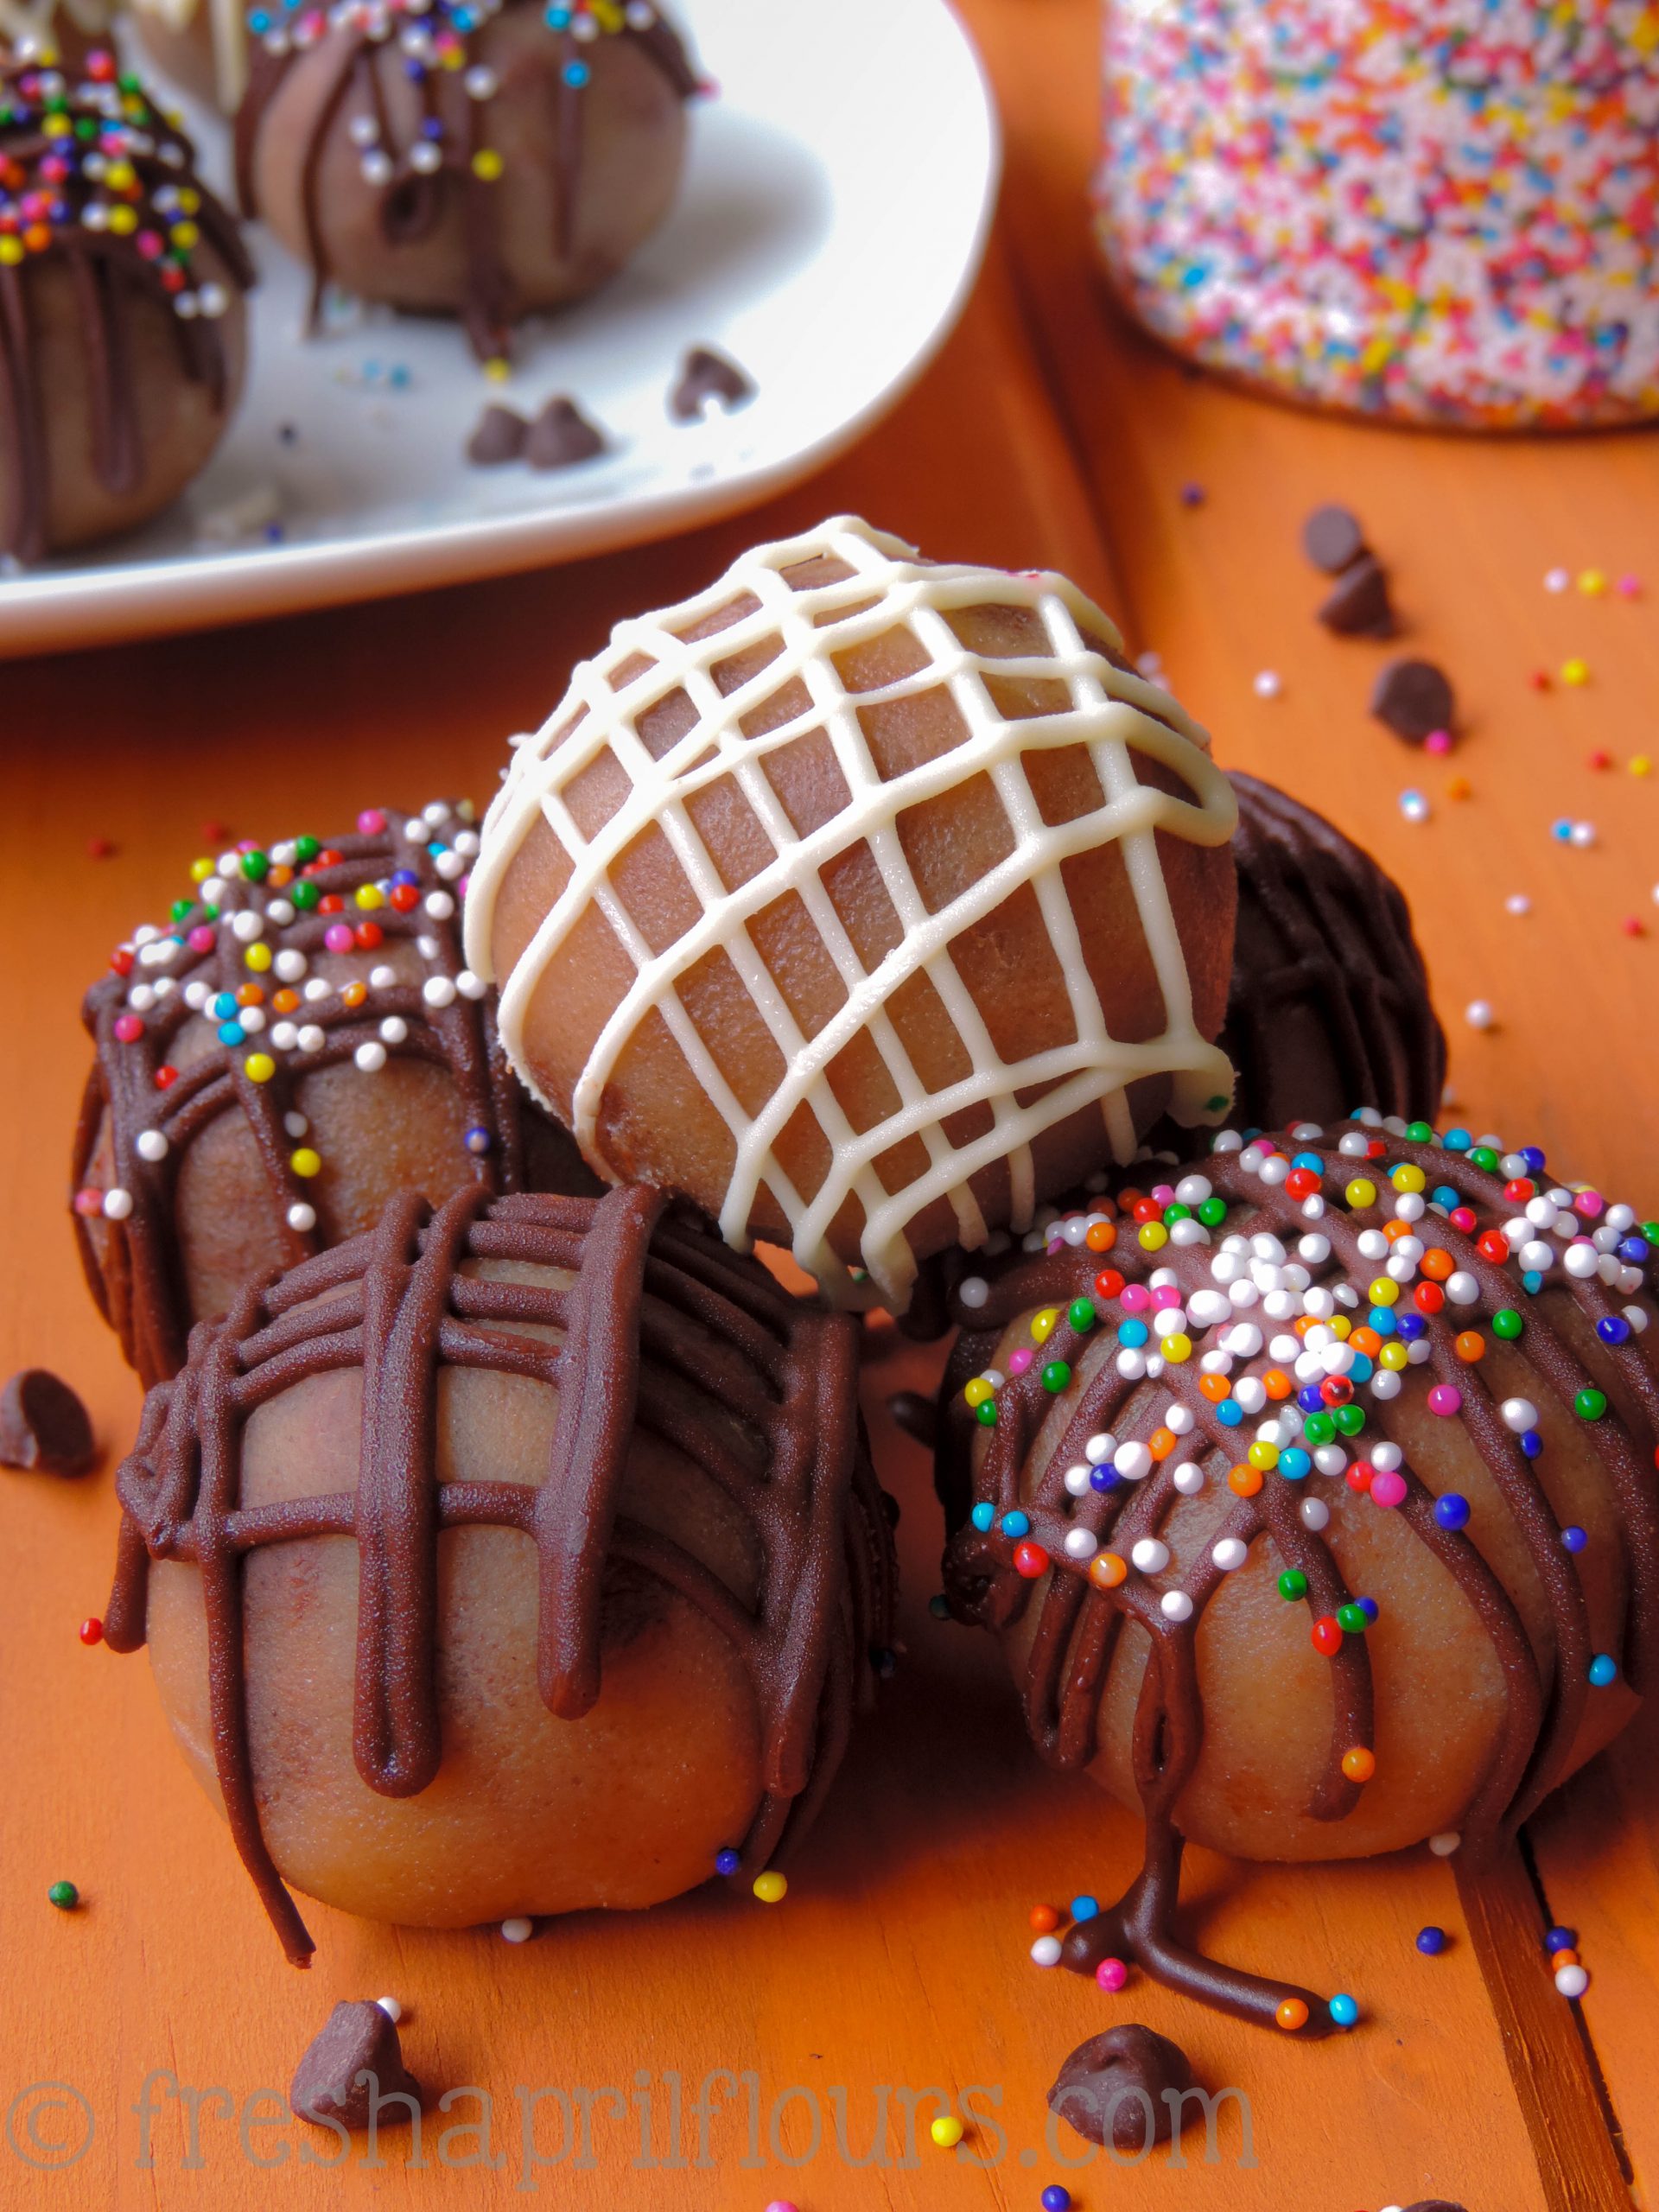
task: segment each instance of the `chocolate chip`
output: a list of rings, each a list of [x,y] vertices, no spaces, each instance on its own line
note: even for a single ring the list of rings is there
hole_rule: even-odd
[[[32,1368],[13,1376],[0,1394],[0,1465],[67,1476],[80,1475],[93,1465],[97,1453],[91,1421],[74,1389],[49,1370]]]
[[[887,1398],[887,1409],[896,1426],[907,1435],[928,1450],[932,1450],[936,1440],[937,1409],[934,1399],[912,1390],[899,1390]]]
[[[1372,555],[1364,552],[1342,573],[1333,588],[1317,610],[1319,620],[1338,635],[1388,638],[1395,634],[1396,626],[1386,574]]]
[[[1433,732],[1451,729],[1455,709],[1450,681],[1436,664],[1422,660],[1403,659],[1388,663],[1377,677],[1370,703],[1370,712],[1402,740],[1419,744]]]
[[[515,410],[495,403],[486,407],[467,445],[467,458],[474,465],[484,467],[499,466],[517,460],[524,454],[530,425]]]
[[[1140,2153],[1172,2137],[1177,2115],[1185,2119],[1181,2099],[1195,2087],[1190,2062],[1179,2045],[1138,2024],[1124,2024],[1089,2039],[1069,2054],[1047,2095],[1048,2107],[1087,2139],[1103,2147],[1109,2136],[1117,2152]]]
[[[289,2105],[296,2117],[320,2125],[333,2120],[350,2130],[365,2128],[372,2114],[378,2126],[410,2124],[420,2109],[421,2087],[404,2067],[397,2027],[385,2011],[375,2003],[341,2001],[302,2058],[290,2085]]]
[[[525,457],[532,467],[542,470],[554,470],[577,465],[604,453],[607,442],[602,432],[584,416],[571,398],[558,395],[549,402],[531,428],[524,447]]]
[[[711,400],[728,410],[743,405],[755,396],[756,387],[742,370],[728,359],[709,348],[698,347],[690,350],[682,360],[678,378],[668,402],[670,414],[677,422],[693,423],[702,419]]]
[[[1325,574],[1338,575],[1367,550],[1363,528],[1357,518],[1348,510],[1336,504],[1320,506],[1307,517],[1302,530],[1302,547],[1311,563]]]

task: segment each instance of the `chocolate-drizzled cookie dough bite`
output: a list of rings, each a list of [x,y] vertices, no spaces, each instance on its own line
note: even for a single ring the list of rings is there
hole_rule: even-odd
[[[440,1928],[663,1900],[721,1872],[766,1873],[810,1821],[887,1654],[893,1576],[890,1529],[858,1421],[858,1321],[787,1294],[766,1271],[641,1187],[593,1199],[461,1192],[436,1212],[410,1195],[389,1202],[374,1232],[239,1294],[224,1323],[197,1332],[185,1372],[148,1400],[138,1445],[118,1478],[126,1519],[105,1636],[118,1651],[149,1642],[156,1681],[188,1760],[216,1799],[290,1958],[302,1964],[313,1945],[287,1887],[369,1917]]]
[[[1276,1128],[1303,1119],[1330,1124],[1365,1104],[1386,1116],[1433,1116],[1439,1109],[1447,1065],[1444,1035],[1431,1003],[1427,974],[1404,895],[1374,859],[1315,811],[1268,783],[1233,772],[1240,821],[1232,843],[1240,889],[1233,971],[1222,1042],[1238,1074],[1230,1118],[1241,1128]]]
[[[84,1019],[95,1044],[72,1164],[74,1224],[92,1292],[146,1385],[177,1371],[194,1322],[223,1313],[245,1281],[365,1230],[406,1186],[440,1201],[459,1189],[597,1191],[570,1141],[521,1090],[497,1046],[492,994],[463,964],[457,912],[477,839],[469,808],[437,800],[418,814],[365,809],[351,836],[241,846],[197,861],[166,925],[138,928],[85,1000]]]
[[[0,48],[0,551],[29,562],[135,527],[168,505],[207,462],[233,411],[242,383],[245,344],[244,293],[254,279],[233,221],[197,176],[191,145],[105,46],[74,64],[44,48],[17,55]]]
[[[1654,1666],[1659,1532],[1653,1482],[1659,1401],[1650,1327],[1659,1226],[1558,1175],[1539,1150],[1374,1117],[1247,1143],[1228,1132],[1187,1172],[1045,1225],[1019,1253],[957,1285],[952,1313],[963,1330],[947,1382],[938,1472],[952,1534],[944,1565],[952,1611],[1002,1637],[1036,1745],[1051,1764],[1084,1770],[1147,1818],[1146,1870],[1121,1904],[1065,1938],[1065,1962],[1086,1969],[1111,1955],[1233,2012],[1304,2033],[1332,2024],[1323,1999],[1197,1957],[1172,1929],[1183,1841],[1289,1861],[1360,1857],[1433,1839],[1478,1863],[1629,1719]]]
[[[245,213],[258,215],[315,275],[314,319],[326,285],[403,309],[459,315],[480,360],[505,357],[517,321],[583,298],[616,274],[669,213],[677,190],[686,147],[685,104],[701,85],[677,30],[650,0],[264,0],[249,17],[260,45],[237,123],[238,175]]]
[[[1185,1123],[1217,1117],[1232,1092],[1231,1070],[1216,1046],[1232,950],[1234,797],[1200,730],[1170,697],[1128,666],[1111,621],[1062,576],[930,562],[861,521],[846,518],[746,555],[705,593],[619,626],[538,735],[522,741],[486,823],[466,919],[470,963],[501,982],[501,1038],[518,1071],[571,1128],[596,1169],[691,1195],[739,1245],[754,1235],[786,1244],[834,1300],[904,1306],[927,1255],[1031,1224],[1038,1203],[1120,1157],[1166,1108]]]

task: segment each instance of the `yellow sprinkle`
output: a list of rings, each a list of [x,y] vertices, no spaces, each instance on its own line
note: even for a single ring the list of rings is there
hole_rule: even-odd
[[[129,206],[121,205],[111,208],[108,219],[110,230],[120,235],[129,235],[137,230],[139,219],[137,211]]]
[[[319,1154],[311,1147],[302,1147],[290,1156],[290,1167],[295,1174],[304,1179],[315,1178],[320,1172],[322,1164]]]
[[[70,135],[73,130],[73,124],[67,117],[60,115],[49,115],[44,118],[40,126],[42,135],[49,138],[55,138]]]
[[[194,188],[181,187],[178,192],[178,206],[185,214],[193,216],[200,211],[201,204],[200,193]]]
[[[1427,1178],[1423,1170],[1414,1163],[1408,1162],[1398,1165],[1392,1172],[1390,1179],[1395,1190],[1403,1192],[1419,1192],[1426,1187]]]
[[[1602,572],[1593,569],[1586,569],[1580,574],[1577,580],[1577,587],[1580,593],[1587,596],[1599,596],[1605,593],[1607,588],[1607,579]]]
[[[1633,776],[1646,777],[1651,772],[1652,764],[1650,759],[1644,755],[1633,756],[1629,765],[1629,771]]]
[[[786,1893],[788,1885],[786,1878],[783,1873],[774,1871],[766,1871],[757,1877],[753,1884],[753,1894],[763,1904],[774,1904],[781,1900]]]
[[[1246,1456],[1250,1465],[1261,1471],[1269,1471],[1277,1466],[1279,1459],[1278,1447],[1259,1439],[1249,1446]]]
[[[1141,1226],[1138,1231],[1138,1241],[1143,1249],[1151,1251],[1161,1249],[1168,1242],[1168,1232],[1161,1223],[1147,1222]]]
[[[964,1386],[963,1399],[970,1408],[976,1408],[994,1395],[993,1386],[982,1376],[972,1379]]]
[[[264,1052],[255,1052],[249,1055],[243,1063],[244,1071],[251,1081],[260,1084],[269,1081],[276,1072],[276,1063],[270,1056]]]
[[[210,856],[200,856],[192,862],[189,871],[191,880],[197,885],[203,883],[215,873],[215,862]]]
[[[10,266],[23,261],[25,251],[20,240],[14,236],[0,236],[0,264]]]
[[[1160,1349],[1166,1363],[1183,1364],[1191,1357],[1192,1350],[1192,1339],[1185,1334],[1178,1331],[1162,1340]]]
[[[1367,1295],[1373,1305],[1389,1307],[1397,1302],[1400,1295],[1400,1285],[1390,1278],[1380,1276],[1370,1284]]]
[[[501,156],[495,149],[480,149],[473,156],[472,166],[474,174],[482,181],[493,181],[499,178],[503,171],[504,162]]]
[[[1051,1307],[1040,1311],[1033,1316],[1030,1324],[1030,1334],[1034,1342],[1040,1344],[1046,1341],[1058,1320],[1060,1308]]]
[[[488,380],[497,383],[505,383],[511,375],[511,365],[505,358],[494,357],[486,361],[482,365],[484,374]]]
[[[1587,664],[1582,658],[1573,658],[1564,663],[1560,671],[1561,680],[1569,686],[1580,687],[1588,683],[1590,671]]]
[[[355,904],[362,910],[370,911],[379,907],[385,904],[384,894],[375,884],[370,882],[359,886],[353,893]]]
[[[1345,1339],[1351,1332],[1352,1323],[1345,1314],[1338,1313],[1330,1317],[1325,1325],[1340,1339]]]
[[[1382,1346],[1379,1356],[1382,1365],[1389,1370],[1397,1371],[1403,1370],[1408,1363],[1408,1354],[1406,1345],[1397,1340],[1390,1340]]]
[[[199,228],[194,222],[185,221],[175,224],[169,233],[170,243],[180,251],[188,251],[199,244],[200,235]]]
[[[130,162],[124,160],[119,160],[110,164],[105,172],[105,180],[110,189],[123,193],[137,182],[136,173]]]
[[[244,955],[245,963],[251,971],[263,972],[270,969],[273,957],[269,945],[262,942],[257,942],[247,946]]]
[[[1345,1188],[1344,1196],[1349,1207],[1356,1210],[1374,1205],[1376,1201],[1377,1192],[1375,1184],[1366,1178],[1362,1177],[1354,1179]]]
[[[930,2126],[930,2136],[934,2144],[942,2149],[952,2149],[962,2141],[964,2131],[961,2120],[953,2113],[945,2113],[933,2120]]]

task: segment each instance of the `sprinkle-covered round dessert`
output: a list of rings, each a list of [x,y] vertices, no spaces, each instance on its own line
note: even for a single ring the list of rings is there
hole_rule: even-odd
[[[1097,233],[1115,285],[1154,333],[1209,365],[1305,402],[1372,415],[1484,429],[1611,424],[1659,413],[1659,17],[1649,0],[1607,0],[1567,9],[1542,0],[1119,0],[1107,10],[1105,145],[1096,184]]]
[[[1146,1871],[1119,1905],[1072,1929],[1065,1958],[1090,1971],[1109,1955],[1261,2021],[1301,2005],[1297,2032],[1332,2024],[1320,1999],[1197,1958],[1171,1932],[1183,1841],[1280,1860],[1362,1856],[1450,1834],[1478,1862],[1629,1719],[1652,1667],[1659,1574],[1659,1387],[1649,1332],[1659,1224],[1556,1173],[1536,1147],[1373,1116],[1249,1141],[1224,1132],[1203,1162],[1043,1224],[1008,1259],[956,1285],[951,1310],[963,1330],[947,1382],[938,1471],[951,1534],[944,1572],[954,1611],[1002,1636],[1038,1748],[1054,1764],[1084,1769],[1147,1817]]]
[[[246,339],[243,296],[254,276],[232,219],[197,177],[192,145],[105,47],[73,64],[44,48],[15,57],[0,46],[0,551],[28,562],[137,525],[169,503],[208,461],[239,395]]]
[[[259,0],[248,18],[257,43],[248,91],[237,116],[237,164],[242,204],[314,271],[313,321],[330,283],[364,300],[459,316],[479,359],[503,361],[517,321],[582,298],[614,275],[666,217],[677,189],[686,144],[685,103],[702,86],[677,32],[649,0]]]
[[[1216,1046],[1232,947],[1236,798],[1198,725],[1128,663],[1110,620],[1065,577],[931,561],[855,518],[837,518],[797,538],[753,548],[701,594],[620,625],[540,732],[522,741],[486,822],[467,921],[469,960],[501,983],[501,1037],[518,1071],[573,1130],[595,1171],[690,1194],[737,1244],[755,1235],[785,1243],[837,1302],[907,1305],[920,1259],[1032,1222],[1037,1205],[1135,1147],[1166,1109],[1184,1124],[1218,1119],[1232,1093],[1231,1069]]]
[[[464,966],[458,916],[478,838],[469,805],[439,800],[416,812],[367,808],[352,834],[327,840],[307,834],[266,847],[246,842],[196,860],[165,925],[145,925],[114,950],[109,972],[86,995],[83,1017],[97,1046],[77,1131],[72,1171],[73,1218],[92,1294],[147,1385],[181,1366],[192,1324],[224,1313],[244,1281],[370,1228],[394,1192],[411,1186],[437,1202],[461,1188],[597,1190],[567,1136],[521,1090],[496,1043],[493,994]]]
[[[148,1643],[156,1682],[187,1759],[216,1800],[290,1959],[304,1964],[313,1945],[288,1887],[376,1920],[449,1928],[493,1922],[519,1942],[537,1914],[656,1904],[736,1865],[764,1903],[785,1894],[774,1862],[812,1817],[889,1651],[893,1560],[888,1516],[861,1439],[858,1322],[801,1300],[652,1192],[626,1186],[598,1199],[461,1192],[435,1211],[410,1192],[389,1201],[374,1231],[238,1296],[224,1322],[196,1332],[187,1367],[148,1398],[137,1446],[118,1477],[125,1519],[105,1637],[118,1652]]]

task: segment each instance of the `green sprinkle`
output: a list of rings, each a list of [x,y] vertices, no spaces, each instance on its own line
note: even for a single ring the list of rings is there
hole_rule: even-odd
[[[1359,1434],[1366,1425],[1366,1416],[1363,1408],[1355,1404],[1347,1404],[1336,1408],[1332,1417],[1338,1429],[1345,1436],[1351,1438]]]
[[[1206,1103],[1206,1111],[1219,1111],[1224,1109],[1231,1103],[1230,1096],[1214,1095]]]
[[[309,880],[301,880],[292,885],[288,893],[292,904],[300,911],[311,911],[318,906],[321,894],[316,884]]]
[[[1162,1217],[1165,1226],[1171,1226],[1179,1221],[1190,1218],[1192,1215],[1192,1209],[1179,1202],[1173,1202],[1165,1209]]]
[[[47,1893],[48,1900],[54,1907],[66,1911],[75,1910],[79,1901],[79,1893],[75,1885],[67,1880],[59,1880],[50,1885]]]
[[[1080,1298],[1071,1302],[1068,1309],[1068,1321],[1071,1328],[1077,1332],[1084,1332],[1095,1326],[1097,1317],[1092,1300],[1085,1298]]]
[[[1512,1340],[1519,1338],[1524,1332],[1525,1323],[1523,1316],[1514,1308],[1506,1307],[1496,1311],[1492,1317],[1491,1325],[1495,1333],[1503,1339]]]
[[[1313,1446],[1331,1443],[1336,1432],[1335,1424],[1331,1414],[1325,1413],[1313,1413],[1306,1417],[1303,1431],[1306,1440]]]
[[[1278,1578],[1278,1588],[1282,1598],[1287,1602],[1296,1602],[1306,1596],[1308,1587],[1307,1576],[1300,1570],[1292,1568],[1282,1572]]]
[[[240,872],[245,879],[251,882],[259,882],[264,880],[269,872],[270,865],[269,855],[262,850],[255,849],[241,855],[239,860]]]
[[[194,910],[195,899],[181,898],[173,901],[170,909],[170,918],[175,922],[184,921]]]
[[[1227,1212],[1226,1202],[1217,1196],[1212,1196],[1202,1202],[1198,1210],[1198,1218],[1205,1225],[1211,1228],[1218,1226],[1225,1220]]]
[[[981,1425],[989,1427],[996,1425],[998,1414],[996,1400],[993,1397],[982,1401],[975,1409],[975,1418]]]
[[[1608,1402],[1605,1394],[1592,1387],[1579,1390],[1574,1398],[1574,1409],[1580,1418],[1587,1421],[1597,1421],[1602,1418],[1607,1411]]]
[[[1408,1139],[1417,1143],[1426,1143],[1433,1141],[1433,1131],[1431,1124],[1418,1120],[1408,1124],[1405,1133]]]
[[[1362,1634],[1369,1625],[1368,1618],[1361,1605],[1351,1602],[1343,1605],[1338,1610],[1336,1617],[1338,1624],[1346,1634]]]
[[[1468,1157],[1471,1162],[1488,1173],[1496,1173],[1500,1164],[1500,1155],[1489,1147],[1478,1146],[1471,1149]]]
[[[314,836],[303,835],[295,840],[294,849],[296,861],[302,866],[315,860],[321,849],[320,841]]]
[[[937,1619],[946,1619],[950,1618],[950,1609],[948,1599],[942,1593],[936,1593],[928,1599],[928,1610],[931,1616]]]
[[[1052,1394],[1058,1395],[1065,1390],[1071,1380],[1071,1368],[1066,1361],[1058,1360],[1048,1363],[1042,1369],[1041,1378],[1045,1389]]]

